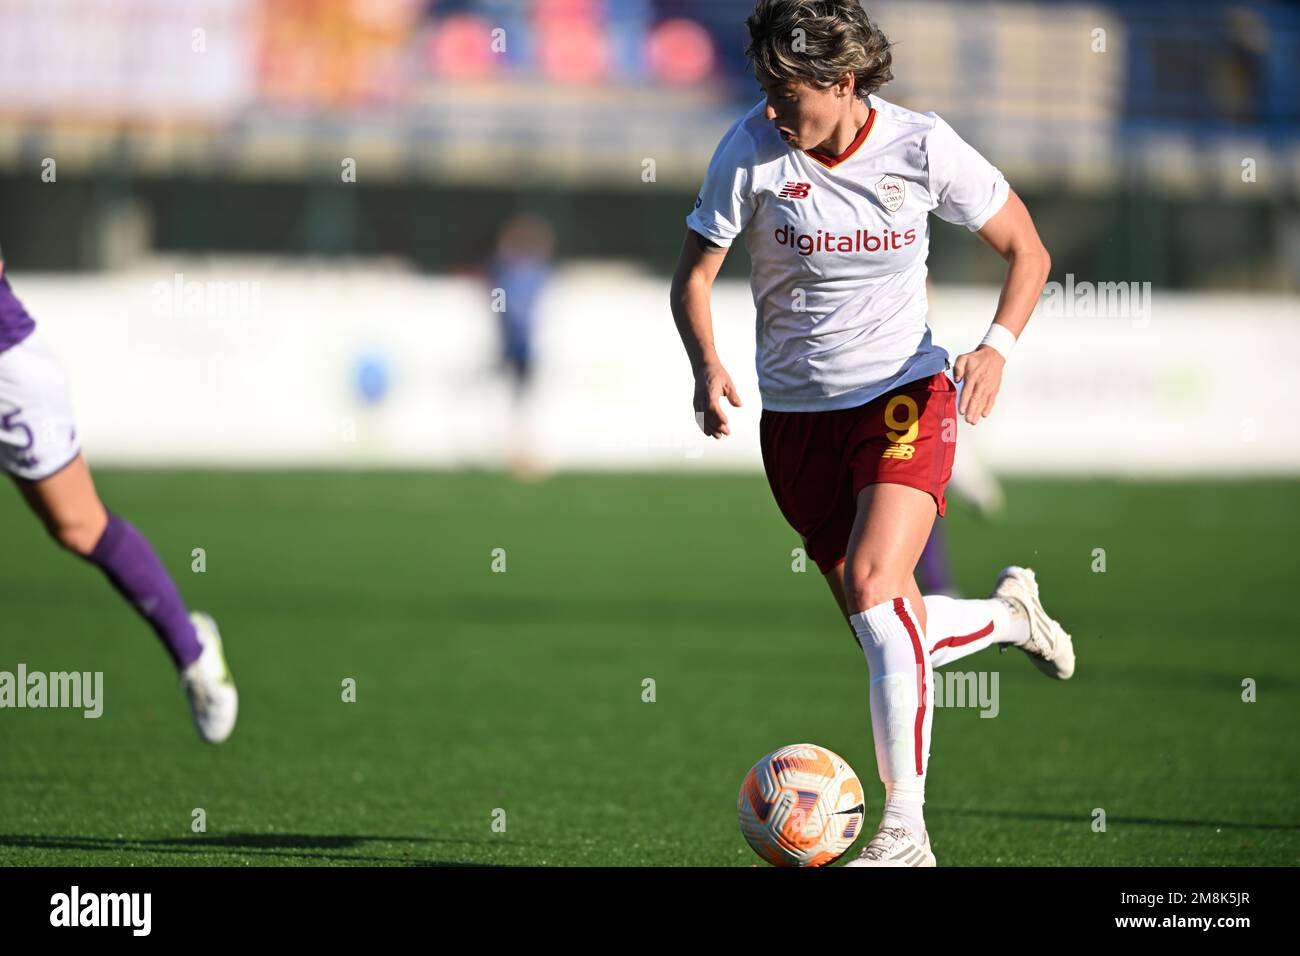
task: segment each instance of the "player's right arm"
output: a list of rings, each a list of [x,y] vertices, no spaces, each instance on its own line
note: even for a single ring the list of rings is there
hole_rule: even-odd
[[[672,284],[671,308],[695,377],[693,404],[698,425],[705,434],[717,438],[731,433],[721,400],[724,395],[734,407],[741,404],[738,392],[715,352],[710,304],[711,289],[732,241],[743,232],[756,207],[751,170],[754,159],[754,140],[744,127],[747,116],[736,121],[722,138],[713,155],[694,207],[686,218],[688,229]]]
[[[712,286],[728,250],[694,231],[688,228],[671,286],[670,303],[675,322],[690,362],[695,381],[693,403],[697,422],[705,434],[717,438],[730,433],[727,417],[720,406],[724,395],[732,405],[739,407],[741,402],[734,384],[719,359],[714,346],[710,299]]]

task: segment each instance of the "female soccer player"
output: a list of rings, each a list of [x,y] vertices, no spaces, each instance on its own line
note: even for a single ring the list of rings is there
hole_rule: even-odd
[[[228,738],[236,722],[238,698],[215,623],[206,613],[188,613],[174,584],[147,540],[124,519],[106,510],[99,499],[76,436],[66,379],[59,364],[35,329],[35,324],[13,293],[3,272],[3,256],[0,252],[0,469],[9,473],[29,505],[58,544],[96,565],[161,639],[179,673],[200,737],[215,744]]]
[[[944,500],[953,461],[957,414],[973,425],[992,411],[1008,354],[1027,323],[1049,272],[1050,260],[1025,207],[1001,174],[934,113],[916,113],[882,100],[875,92],[892,77],[889,43],[854,0],[759,0],[747,23],[751,39],[747,52],[766,96],[723,135],[695,203],[671,292],[672,310],[695,375],[694,407],[703,432],[715,438],[731,434],[721,399],[738,408],[742,400],[714,348],[709,294],[728,247],[742,232],[752,261],[751,285],[757,313],[757,364],[761,398],[760,445],[774,500],[827,580],[868,661],[874,750],[886,797],[880,828],[853,866],[935,866],[922,811],[932,723],[932,669],[994,644],[1019,646],[1049,675],[1066,680],[1075,668],[1071,638],[1042,608],[1032,570],[1005,568],[989,600],[921,597],[913,569]],[[970,229],[1008,263],[1006,278],[989,332],[974,350],[958,356],[953,371],[964,387],[958,409],[946,351],[933,344],[927,324],[926,265],[930,212]]]

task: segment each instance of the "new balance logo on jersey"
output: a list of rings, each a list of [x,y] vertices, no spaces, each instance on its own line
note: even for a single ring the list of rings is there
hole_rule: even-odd
[[[893,443],[882,454],[882,459],[911,460],[915,452],[915,448],[912,444],[897,443]]]
[[[781,198],[801,199],[808,197],[812,184],[804,182],[787,182],[778,195]]]

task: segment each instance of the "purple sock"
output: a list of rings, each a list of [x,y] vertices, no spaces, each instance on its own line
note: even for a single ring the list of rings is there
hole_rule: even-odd
[[[178,670],[200,657],[201,648],[183,602],[173,582],[146,538],[125,520],[109,511],[108,526],[87,559],[99,567],[118,591],[149,623],[164,644]]]
[[[920,586],[923,594],[942,594],[953,590],[948,563],[946,545],[940,524],[936,522],[933,527],[932,532],[924,547],[917,569],[920,579]]]

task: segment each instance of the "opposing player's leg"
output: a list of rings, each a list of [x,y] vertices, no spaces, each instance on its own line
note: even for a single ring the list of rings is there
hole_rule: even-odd
[[[109,513],[100,501],[85,459],[80,454],[55,474],[37,481],[17,479],[18,488],[51,536],[63,547],[95,565],[135,610],[150,624],[179,670],[196,660],[202,651],[186,609],[173,582],[147,540],[122,517]]]
[[[916,574],[922,592],[926,594],[940,594],[954,598],[960,596],[953,580],[945,532],[941,523],[936,522],[919,559]]]
[[[52,537],[63,547],[98,567],[116,590],[150,626],[162,642],[179,674],[199,733],[208,742],[221,742],[231,734],[237,716],[237,695],[215,624],[207,615],[188,612],[173,581],[147,539],[125,519],[107,510],[100,500],[84,457],[78,453],[69,463],[50,476],[35,480],[14,477],[20,492]]]
[[[228,736],[236,718],[237,698],[212,619],[188,613],[173,582],[147,540],[125,520],[107,510],[99,499],[89,468],[80,454],[66,373],[37,330],[33,332],[0,352],[0,470],[9,474],[25,500],[53,538],[66,549],[95,565],[159,637],[181,675],[201,737],[216,743]]]

